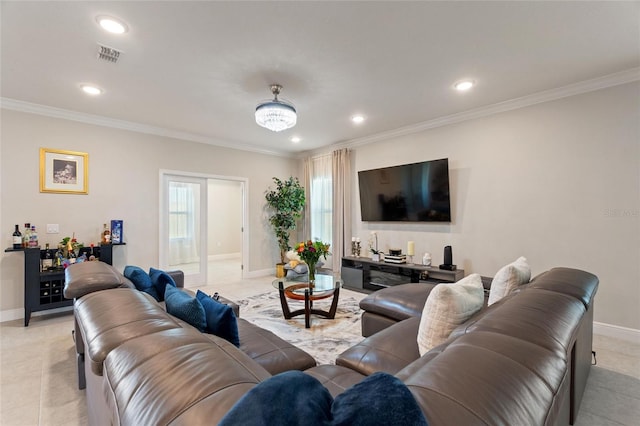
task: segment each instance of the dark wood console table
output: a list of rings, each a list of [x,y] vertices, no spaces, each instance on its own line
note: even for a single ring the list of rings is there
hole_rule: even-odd
[[[382,261],[374,261],[370,258],[346,256],[342,258],[341,277],[345,288],[363,292],[370,292],[395,285],[409,283],[425,282],[430,283],[452,283],[458,281],[464,277],[464,270],[460,269],[452,271],[442,270],[437,267],[427,266],[416,264],[395,264]]]
[[[58,308],[72,306],[73,300],[65,298],[63,294],[65,275],[64,270],[46,271],[41,271],[41,260],[44,256],[45,250],[38,247],[32,248],[22,248],[18,249],[8,248],[4,252],[24,252],[24,327],[28,326],[31,316],[33,312],[43,311]],[[113,260],[112,249],[113,245],[125,245],[125,243],[97,246],[92,249],[88,247],[82,248],[80,254],[92,252],[102,261],[111,265]],[[56,250],[51,248],[49,251],[53,254]]]

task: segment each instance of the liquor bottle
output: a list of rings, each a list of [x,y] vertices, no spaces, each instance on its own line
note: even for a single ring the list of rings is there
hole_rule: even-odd
[[[111,234],[109,228],[108,229],[106,222],[103,226],[102,238],[101,240],[102,244],[110,244],[111,240]]]
[[[18,249],[22,248],[22,235],[20,231],[19,230],[19,226],[17,223],[15,226],[15,230],[13,233],[13,249]]]
[[[30,235],[31,231],[31,227],[29,223],[25,223],[25,229],[23,234],[22,241],[23,248],[25,248],[29,247]]]
[[[60,243],[57,250],[55,254],[55,269],[62,269],[63,255],[62,246]]]
[[[42,261],[42,270],[45,271],[51,270],[53,267],[53,260],[52,255],[50,251],[50,246],[48,242],[45,246],[45,250],[44,257]]]
[[[70,250],[68,250],[68,255],[69,263],[72,264],[76,263],[77,259],[77,255],[76,255],[74,250],[72,249]]]
[[[29,239],[29,247],[34,248],[39,246],[38,237],[37,231],[35,226],[31,226],[31,231]]]

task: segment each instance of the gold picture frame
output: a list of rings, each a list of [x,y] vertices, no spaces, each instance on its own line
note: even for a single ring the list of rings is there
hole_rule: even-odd
[[[44,148],[40,148],[40,193],[88,194],[88,153]]]

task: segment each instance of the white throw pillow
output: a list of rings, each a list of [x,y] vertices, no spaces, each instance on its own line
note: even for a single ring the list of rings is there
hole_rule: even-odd
[[[466,321],[475,313],[482,308],[484,301],[484,291],[480,275],[472,274],[455,283],[451,284],[440,284],[434,287],[427,299],[423,310],[418,332],[417,342],[421,356],[436,346],[444,342],[455,328]]]
[[[488,306],[498,301],[507,295],[519,286],[528,283],[531,277],[531,269],[525,257],[520,257],[515,261],[501,268],[496,274],[492,281],[488,301]]]

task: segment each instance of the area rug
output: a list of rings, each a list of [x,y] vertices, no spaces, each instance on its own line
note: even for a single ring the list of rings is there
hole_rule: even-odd
[[[268,292],[236,301],[240,307],[240,317],[274,333],[285,340],[304,350],[314,357],[319,364],[335,364],[335,359],[339,354],[362,340],[360,321],[362,311],[358,305],[358,300],[350,296],[340,296],[335,319],[329,319],[311,314],[311,328],[305,329],[304,314],[288,320],[284,319],[278,292]],[[314,301],[314,309],[329,310],[331,299]],[[291,311],[303,308],[303,302],[288,300]]]

